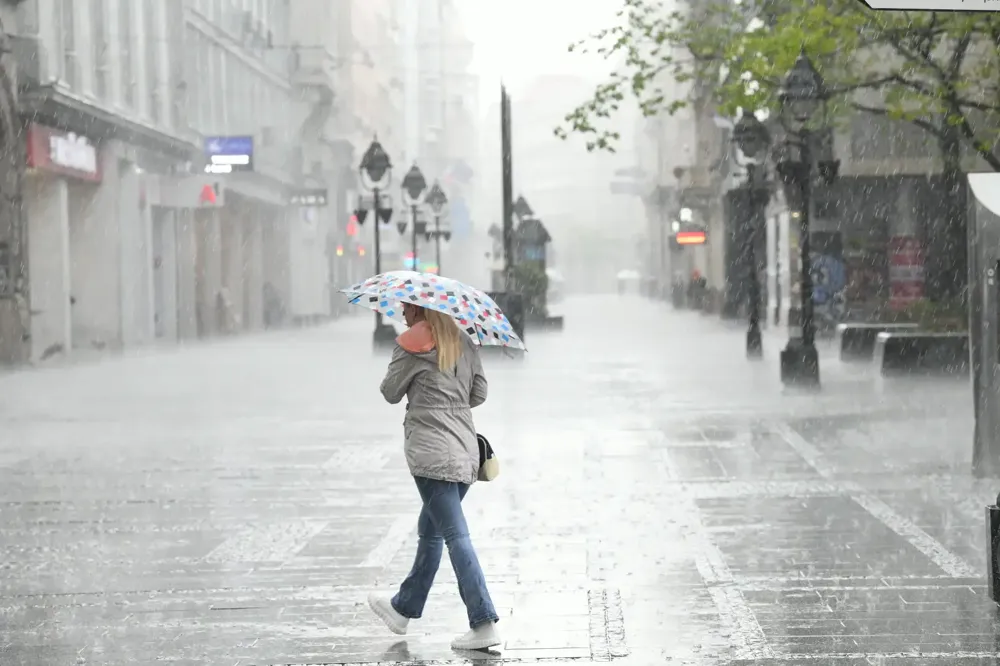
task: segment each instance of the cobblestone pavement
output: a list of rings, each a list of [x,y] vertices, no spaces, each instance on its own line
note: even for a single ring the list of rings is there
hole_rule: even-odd
[[[564,333],[529,333],[526,359],[488,359],[491,396],[476,418],[502,458],[502,477],[472,489],[466,508],[507,641],[500,652],[477,656],[452,652],[447,644],[466,622],[446,560],[426,613],[403,642],[388,634],[366,611],[367,592],[392,589],[407,572],[413,550],[417,496],[400,455],[402,407],[384,405],[376,391],[387,357],[371,353],[367,315],[314,329],[240,339],[0,377],[0,662],[1,666],[89,664],[282,664],[528,662],[543,660],[636,664],[997,664],[1000,619],[984,588],[983,510],[1000,485],[970,480],[971,438],[969,389],[963,382],[881,381],[824,357],[822,393],[783,392],[777,377],[778,338],[769,336],[765,362],[747,363],[739,331],[712,319],[635,299],[608,298],[569,302]]]

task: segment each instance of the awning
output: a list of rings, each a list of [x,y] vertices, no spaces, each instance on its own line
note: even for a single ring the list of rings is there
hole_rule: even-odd
[[[52,85],[35,87],[21,93],[18,102],[21,115],[41,124],[97,139],[112,139],[149,149],[180,160],[194,160],[201,156],[201,147],[192,141],[139,123],[61,90]]]

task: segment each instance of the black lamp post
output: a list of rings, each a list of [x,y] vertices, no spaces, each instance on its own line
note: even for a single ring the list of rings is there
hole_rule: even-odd
[[[760,320],[760,308],[761,292],[756,251],[763,220],[766,216],[766,209],[769,199],[769,192],[766,182],[766,153],[770,145],[770,135],[765,126],[755,116],[744,111],[734,127],[732,138],[749,162],[745,164],[747,178],[742,192],[746,206],[744,222],[745,256],[748,263],[748,328],[746,336],[746,352],[749,359],[762,358],[763,353]],[[762,153],[762,158],[758,161],[757,156]]]
[[[414,164],[404,178],[401,184],[403,190],[409,198],[413,225],[412,236],[413,270],[418,270],[418,235],[426,233],[426,222],[418,220],[418,207],[422,196],[427,188],[427,183],[420,169]],[[401,222],[398,226],[401,234],[405,232],[405,222]]]
[[[810,215],[811,191],[814,177],[812,148],[813,132],[811,125],[818,112],[823,112],[828,93],[824,81],[803,50],[788,74],[779,93],[781,122],[786,132],[785,154],[789,157],[777,163],[778,171],[784,185],[789,207],[798,211],[800,222],[799,240],[801,263],[801,339],[790,338],[786,348],[780,353],[781,378],[783,383],[820,386],[818,354],[815,344],[814,311],[810,247]],[[818,175],[826,182],[832,182],[836,178],[839,167],[837,160],[827,160],[818,163]]]
[[[428,241],[432,236],[435,241],[435,256],[438,274],[441,274],[441,247],[440,243],[442,238],[446,241],[450,241],[451,233],[449,229],[442,230],[440,223],[443,210],[448,201],[446,194],[437,181],[435,181],[426,198],[426,202],[431,208],[434,214],[434,230],[427,232],[426,237]]]
[[[388,224],[392,216],[391,200],[382,192],[391,182],[391,160],[375,136],[364,154],[359,167],[360,182],[365,189],[372,192],[372,210],[375,214],[373,221],[375,273],[381,274],[380,223]],[[373,339],[376,344],[394,339],[394,329],[383,324],[381,315],[376,312]],[[364,206],[363,200],[360,196],[355,214],[359,225],[363,225],[369,212]]]

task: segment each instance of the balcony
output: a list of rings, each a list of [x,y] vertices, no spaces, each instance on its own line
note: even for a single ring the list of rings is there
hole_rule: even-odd
[[[308,88],[313,87],[323,87],[333,91],[336,87],[336,71],[339,67],[338,59],[323,47],[310,46],[296,49],[292,51],[292,82],[295,86]]]

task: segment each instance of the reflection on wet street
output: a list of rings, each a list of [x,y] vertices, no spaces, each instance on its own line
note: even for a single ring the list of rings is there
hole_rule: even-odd
[[[473,487],[466,502],[473,535],[500,613],[505,646],[490,659],[625,663],[996,664],[1000,619],[986,595],[983,508],[996,496],[1000,483],[971,480],[971,400],[967,384],[951,381],[880,382],[825,353],[821,394],[784,392],[778,378],[777,354],[784,341],[777,331],[765,336],[765,361],[747,362],[740,328],[634,297],[569,301],[564,333],[528,333],[526,359],[488,358],[490,397],[476,419],[503,461],[500,479]],[[370,353],[370,317],[361,315],[325,326],[0,377],[0,542],[2,546],[0,665],[88,664],[218,664],[465,663],[473,657],[450,650],[449,640],[467,627],[453,576],[445,560],[423,619],[413,622],[405,642],[389,634],[366,608],[368,592],[392,590],[410,569],[419,501],[400,451],[402,407],[386,405],[376,391],[388,358]]]

